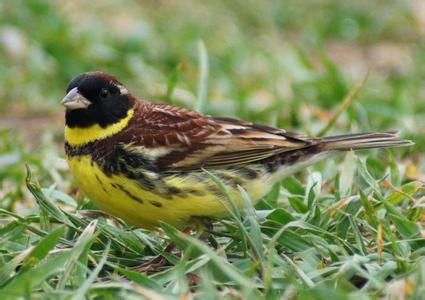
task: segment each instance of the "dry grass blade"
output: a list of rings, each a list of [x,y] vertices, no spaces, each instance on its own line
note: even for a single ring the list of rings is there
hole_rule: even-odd
[[[369,74],[369,70],[361,80],[357,82],[355,86],[351,89],[347,95],[343,100],[333,115],[329,120],[327,123],[316,135],[320,137],[323,136],[330,130],[337,120],[342,113],[347,110],[354,100],[356,95],[357,95],[366,82],[368,78]]]

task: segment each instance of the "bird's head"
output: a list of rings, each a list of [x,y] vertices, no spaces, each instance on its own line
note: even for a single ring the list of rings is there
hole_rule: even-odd
[[[114,77],[108,74],[97,71],[80,74],[72,79],[69,83],[66,91],[66,95],[61,102],[66,108],[66,125],[72,128],[76,127],[83,128],[89,127],[96,124],[103,128],[118,121],[126,116],[129,109],[133,106],[134,102],[131,95],[123,85]]]

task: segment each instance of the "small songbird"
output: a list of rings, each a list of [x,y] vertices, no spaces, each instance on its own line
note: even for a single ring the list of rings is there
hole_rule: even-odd
[[[325,137],[308,137],[297,133],[227,117],[214,117],[176,106],[148,102],[135,97],[114,76],[97,71],[80,74],[70,81],[62,102],[66,109],[65,120],[65,150],[70,169],[82,189],[99,208],[134,225],[152,229],[158,226],[161,221],[180,227],[190,223],[192,218],[219,218],[228,215],[228,210],[225,206],[228,200],[212,178],[211,174],[219,178],[240,207],[242,203],[238,186],[244,188],[254,204],[269,192],[274,183],[335,153],[351,150],[412,145],[412,141],[396,139],[397,131],[374,132]]]

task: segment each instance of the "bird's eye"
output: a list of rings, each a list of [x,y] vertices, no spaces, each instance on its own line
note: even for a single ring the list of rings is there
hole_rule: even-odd
[[[109,91],[105,88],[103,88],[100,92],[100,97],[104,99],[108,97],[109,95]]]

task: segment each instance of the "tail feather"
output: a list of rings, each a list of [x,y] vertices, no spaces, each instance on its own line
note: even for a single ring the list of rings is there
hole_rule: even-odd
[[[396,147],[409,146],[415,144],[409,140],[404,140],[398,139],[399,131],[386,131],[384,132],[375,132],[355,134],[351,134],[336,136],[332,136],[326,137],[322,139],[323,146],[325,150],[332,150],[347,151],[361,149],[379,148],[388,147]]]

